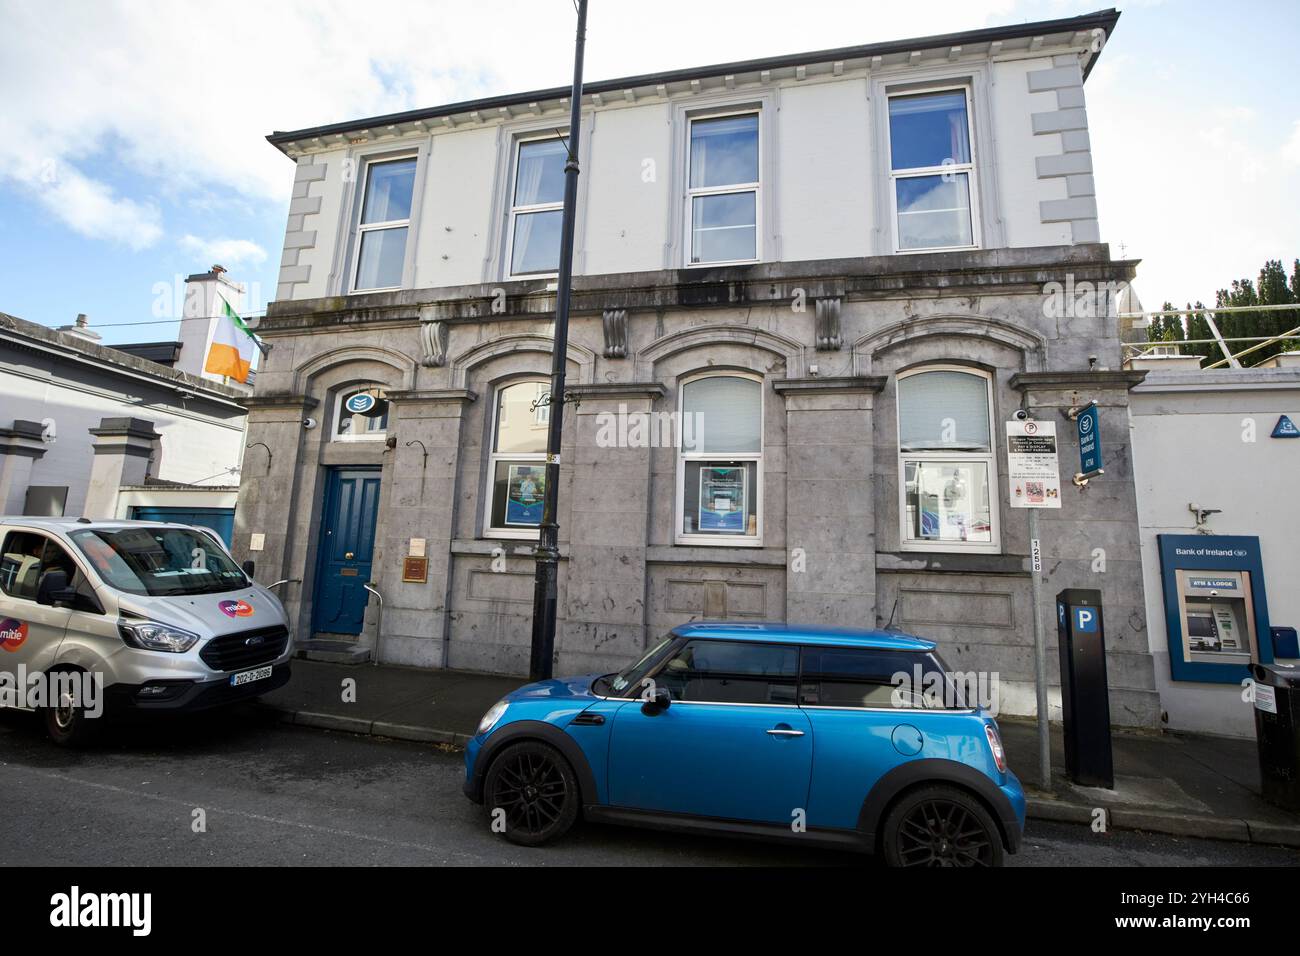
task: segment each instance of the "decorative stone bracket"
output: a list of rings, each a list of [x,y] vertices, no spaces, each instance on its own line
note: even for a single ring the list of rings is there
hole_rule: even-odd
[[[421,365],[425,367],[443,367],[447,362],[448,330],[447,323],[433,318],[436,313],[433,307],[422,307],[420,311],[420,338],[422,349]]]
[[[840,350],[842,346],[841,325],[841,315],[842,299],[837,297],[818,299],[815,303],[815,321],[816,349],[820,351],[829,351]]]
[[[607,309],[602,312],[604,335],[604,358],[625,358],[627,354],[627,341],[628,315],[626,309]]]

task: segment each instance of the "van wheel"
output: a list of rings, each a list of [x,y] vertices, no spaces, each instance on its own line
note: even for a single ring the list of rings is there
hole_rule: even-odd
[[[43,715],[46,731],[51,740],[57,745],[72,748],[84,747],[92,743],[98,735],[103,714],[96,718],[87,717],[84,708],[74,703],[69,695],[65,695],[57,706],[44,708]]]
[[[1003,848],[1000,833],[992,817],[979,801],[964,791],[950,786],[935,785],[919,788],[904,795],[891,809],[885,819],[882,838],[885,860],[889,866],[969,867],[1002,866]]]
[[[485,806],[494,832],[500,832],[511,842],[525,846],[539,846],[557,839],[571,828],[579,813],[579,796],[576,778],[566,759],[553,747],[537,741],[524,741],[508,747],[491,763],[484,784]]]

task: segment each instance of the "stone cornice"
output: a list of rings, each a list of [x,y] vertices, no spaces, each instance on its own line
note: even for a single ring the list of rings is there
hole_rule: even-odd
[[[663,384],[655,382],[594,382],[587,384],[566,385],[565,393],[583,397],[641,397],[656,399],[664,397],[667,393],[667,388]]]
[[[775,380],[772,384],[773,390],[782,395],[799,394],[858,392],[879,393],[885,386],[888,378],[884,376],[843,376],[839,377],[784,379]]]
[[[1131,389],[1141,383],[1147,375],[1145,370],[1125,371],[1067,371],[1017,372],[1010,379],[1011,387],[1020,390],[1075,389],[1086,388]]]
[[[642,310],[714,308],[780,304],[834,297],[851,300],[895,297],[900,295],[1041,294],[1044,284],[1073,276],[1075,282],[1129,281],[1135,273],[1137,260],[1113,261],[1105,243],[767,263],[753,265],[575,276],[570,308],[574,314],[597,315],[608,309]],[[417,324],[419,320],[455,323],[554,318],[555,294],[543,279],[500,282],[272,302],[255,331],[266,337],[294,335],[323,328]],[[503,300],[504,310],[493,311]]]
[[[268,395],[255,395],[243,397],[240,403],[248,410],[274,409],[278,408],[295,409],[306,411],[315,408],[319,403],[317,399],[303,395],[281,394],[272,394]]]
[[[440,403],[472,403],[477,399],[477,395],[474,391],[467,389],[411,389],[407,390],[391,390],[386,393],[388,400],[395,403],[404,404],[427,403],[433,404]]]

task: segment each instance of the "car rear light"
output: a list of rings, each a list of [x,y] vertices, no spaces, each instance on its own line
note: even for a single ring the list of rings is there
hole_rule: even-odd
[[[997,769],[1001,772],[1007,772],[1007,765],[1003,746],[996,725],[991,723],[985,725],[985,732]]]

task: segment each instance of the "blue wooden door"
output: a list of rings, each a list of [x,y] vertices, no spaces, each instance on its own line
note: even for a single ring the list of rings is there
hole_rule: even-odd
[[[331,471],[327,482],[325,507],[318,551],[319,557],[313,600],[313,632],[358,635],[362,629],[368,594],[363,585],[370,580],[376,519],[380,492],[380,474],[378,470],[339,469]]]

